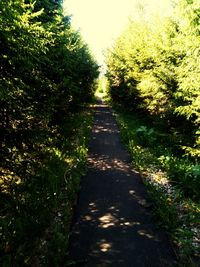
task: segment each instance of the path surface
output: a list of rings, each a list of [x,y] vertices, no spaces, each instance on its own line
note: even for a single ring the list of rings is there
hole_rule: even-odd
[[[70,243],[70,259],[77,262],[76,266],[101,267],[152,267],[173,266],[173,262],[175,258],[166,235],[156,225],[151,214],[151,209],[147,207],[148,205],[146,192],[139,175],[131,169],[131,158],[122,145],[120,141],[118,128],[115,120],[108,107],[103,104],[99,104],[96,109],[95,123],[92,129],[88,160],[88,171],[82,180],[82,185],[75,213],[75,215]]]

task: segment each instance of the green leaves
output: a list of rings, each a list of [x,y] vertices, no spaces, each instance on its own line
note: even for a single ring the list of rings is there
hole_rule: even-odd
[[[28,241],[27,237],[34,239],[38,237],[51,221],[56,204],[64,205],[69,210],[66,216],[72,211],[69,203],[77,188],[80,175],[83,171],[86,151],[84,136],[86,132],[78,134],[89,122],[84,122],[84,118],[81,118],[81,125],[75,127],[76,113],[85,102],[89,101],[93,93],[93,85],[98,75],[98,67],[87,46],[82,40],[80,34],[71,28],[69,17],[63,17],[61,1],[47,0],[43,1],[21,0],[1,0],[0,5],[0,45],[1,49],[0,60],[0,112],[2,143],[1,164],[2,175],[0,179],[1,188],[0,193],[1,207],[0,226],[2,241],[0,245],[1,266],[29,266],[32,259],[30,255],[34,245]],[[76,181],[70,181],[70,188],[65,192],[67,200],[62,202],[59,198],[60,194],[65,191],[65,183],[64,174],[67,167],[73,173],[68,174]],[[62,242],[62,237],[56,231],[55,238]],[[63,236],[67,242],[68,233]],[[55,253],[60,251],[55,245]],[[66,252],[63,246],[63,256]]]
[[[188,125],[188,131],[196,140],[195,149],[199,150],[199,138],[193,134],[200,127],[200,90],[199,86],[200,82],[200,59],[200,52],[199,48],[200,42],[200,37],[199,33],[200,25],[200,19],[199,4],[197,0],[191,1],[181,0],[175,8],[173,17],[161,20],[156,18],[148,22],[142,21],[138,22],[130,21],[129,25],[117,40],[113,48],[108,52],[107,59],[107,64],[108,68],[107,75],[110,86],[110,94],[114,101],[119,103],[130,110],[147,112],[154,119],[179,129],[182,127],[183,132],[186,124]],[[183,125],[179,125],[181,120]]]

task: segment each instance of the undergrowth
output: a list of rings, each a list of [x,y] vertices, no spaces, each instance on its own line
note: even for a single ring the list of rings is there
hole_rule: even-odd
[[[2,267],[43,266],[55,267],[64,265],[67,250],[69,234],[69,230],[73,207],[80,182],[80,178],[83,174],[85,170],[85,162],[87,151],[87,147],[88,135],[92,120],[92,114],[91,109],[83,109],[77,113],[71,113],[64,121],[62,126],[59,130],[55,128],[54,132],[47,136],[45,142],[40,142],[43,138],[42,133],[36,132],[35,144],[33,144],[31,149],[24,147],[20,149],[16,148],[11,151],[13,161],[8,161],[7,168],[1,167],[2,174],[0,181],[1,188],[0,197],[0,237],[1,241],[0,246],[0,264]]]
[[[174,153],[176,145],[174,138],[170,133],[163,132],[160,128],[154,125],[142,115],[130,114],[116,108],[116,117],[119,125],[122,138],[129,150],[132,156],[132,163],[134,168],[140,172],[142,176],[152,201],[155,214],[158,218],[160,223],[166,229],[175,245],[175,250],[180,261],[180,266],[198,266],[199,262],[200,234],[200,181],[200,165],[182,154]]]

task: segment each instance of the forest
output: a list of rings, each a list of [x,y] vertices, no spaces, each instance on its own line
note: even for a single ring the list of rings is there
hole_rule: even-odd
[[[155,16],[149,21],[143,17],[139,20],[131,19],[128,26],[117,39],[113,47],[107,51],[106,63],[107,68],[108,89],[112,104],[117,108],[118,120],[124,140],[132,154],[134,166],[144,175],[151,196],[155,203],[156,213],[172,236],[176,244],[181,247],[183,259],[192,254],[199,254],[199,232],[200,208],[199,204],[200,196],[200,76],[200,9],[198,0],[181,0],[174,6],[174,12],[171,17],[163,18]],[[190,266],[185,260],[185,266]]]
[[[74,193],[78,188],[78,179],[84,171],[84,163],[87,150],[85,137],[91,124],[91,115],[87,108],[87,103],[91,100],[95,87],[95,81],[98,76],[98,66],[90,52],[88,47],[83,41],[79,33],[72,29],[69,16],[63,16],[62,1],[58,0],[0,0],[0,45],[1,49],[0,62],[0,93],[1,145],[0,211],[0,266],[29,266],[33,264],[45,266],[61,266],[68,240],[68,231],[71,209],[74,199]],[[35,257],[40,262],[34,262]],[[50,240],[47,245],[46,240]]]
[[[141,175],[150,195],[155,213],[160,223],[167,231],[172,241],[178,248],[178,256],[181,260],[181,266],[195,266],[193,260],[199,257],[200,233],[199,229],[200,213],[200,107],[200,9],[198,0],[179,0],[175,5],[173,14],[167,18],[152,17],[151,22],[143,17],[139,20],[131,19],[128,26],[121,34],[106,54],[107,74],[98,84],[99,67],[87,44],[83,41],[80,32],[74,30],[71,24],[71,17],[63,15],[62,0],[0,0],[0,99],[1,139],[0,214],[0,267],[41,266],[65,266],[71,220],[77,194],[80,187],[80,177],[85,173],[89,134],[93,119],[93,105],[95,91],[98,85],[100,91],[106,82],[107,90],[107,101],[114,111],[120,130],[122,139],[131,153],[133,166]]]

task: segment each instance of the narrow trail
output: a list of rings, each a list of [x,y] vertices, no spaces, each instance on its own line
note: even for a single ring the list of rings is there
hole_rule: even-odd
[[[70,242],[70,259],[76,262],[76,266],[100,267],[144,267],[153,267],[172,266],[175,261],[175,256],[165,233],[158,228],[152,216],[151,208],[148,207],[148,198],[140,177],[131,167],[131,159],[121,143],[118,129],[115,119],[107,106],[103,104],[99,104],[96,108],[95,122],[92,131],[88,159],[88,169],[87,173],[82,180],[82,185],[75,213]]]

